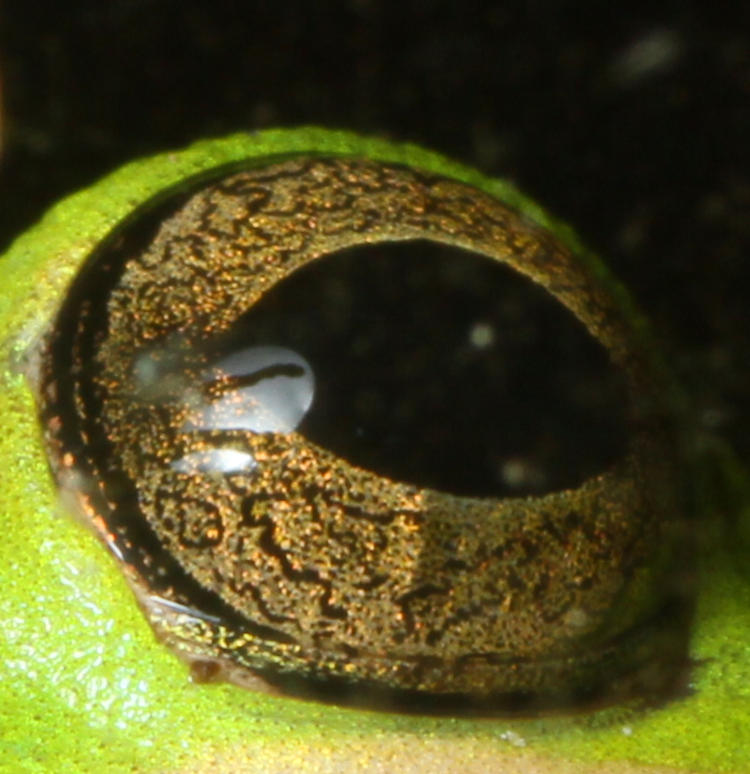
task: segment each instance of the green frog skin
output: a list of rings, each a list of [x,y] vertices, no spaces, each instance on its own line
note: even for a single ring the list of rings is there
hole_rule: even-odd
[[[50,326],[81,263],[108,231],[142,201],[189,176],[254,158],[257,177],[269,172],[258,160],[282,155],[327,157],[302,166],[324,177],[332,172],[389,178],[386,191],[420,182],[403,165],[422,170],[449,191],[471,190],[481,209],[523,213],[524,229],[504,223],[505,233],[523,232],[523,245],[544,243],[555,267],[575,253],[584,260],[560,278],[535,265],[533,279],[552,289],[606,347],[639,395],[655,393],[635,404],[650,417],[659,401],[653,366],[628,307],[570,235],[515,191],[421,150],[316,129],[233,137],[137,164],[57,208],[4,257],[11,279],[2,305],[5,415],[12,419],[4,445],[4,494],[7,525],[4,653],[3,742],[14,759],[44,772],[46,760],[67,760],[78,770],[168,770],[199,771],[221,760],[234,771],[326,770],[320,762],[383,771],[438,765],[444,770],[546,769],[577,770],[634,770],[624,761],[709,771],[747,771],[742,745],[744,701],[737,681],[748,667],[741,657],[747,614],[745,582],[717,550],[710,554],[711,583],[702,585],[691,649],[694,659],[714,658],[694,668],[693,694],[651,711],[623,708],[553,719],[475,721],[367,713],[266,696],[226,686],[188,685],[180,668],[143,625],[111,561],[61,510],[48,474],[27,382],[20,371],[35,372],[47,388],[57,386],[50,365],[28,355],[48,348]],[[674,471],[659,427],[636,437],[611,481],[602,476],[574,491],[582,519],[596,519],[602,502],[646,539],[604,530],[608,538],[635,546],[637,581],[622,595],[624,573],[616,568],[609,578],[593,564],[584,539],[578,541],[580,566],[602,581],[599,598],[580,596],[571,604],[585,615],[561,617],[541,636],[530,636],[534,622],[524,617],[500,638],[479,615],[471,635],[502,643],[503,654],[542,655],[532,669],[510,682],[502,669],[453,669],[468,643],[461,633],[449,637],[448,658],[430,670],[391,669],[395,629],[388,627],[404,564],[395,551],[381,557],[392,578],[371,609],[373,619],[356,630],[354,670],[310,640],[291,648],[259,648],[240,630],[180,610],[180,592],[166,587],[159,594],[173,605],[150,607],[151,580],[132,562],[123,571],[160,634],[187,658],[227,660],[242,669],[272,662],[281,670],[345,676],[395,688],[480,695],[490,680],[491,692],[548,689],[602,679],[602,669],[579,648],[565,623],[589,621],[594,639],[605,644],[654,612],[653,591],[668,574],[669,546],[674,527],[664,515],[674,513]],[[367,507],[375,514],[400,510],[388,542],[397,546],[415,513],[429,514],[435,536],[450,528],[441,513],[457,508],[481,526],[497,514],[532,523],[540,502],[478,501],[386,482],[336,460],[328,460],[336,476],[357,486],[346,491],[374,493]],[[138,260],[113,298],[117,321],[110,331],[119,359],[101,354],[101,384],[122,384],[145,342],[159,341],[176,330],[190,343],[207,333],[179,320],[179,304],[168,305],[175,318],[128,315],[128,296],[140,282]],[[112,549],[123,550],[110,535],[88,474],[77,482],[82,460],[71,458],[57,429],[55,398],[45,413],[47,437],[62,490],[62,507],[83,512]],[[164,457],[152,468],[138,468],[137,437],[129,419],[133,392],[129,387],[108,397],[106,422],[129,471],[149,483],[166,474],[183,483],[175,489],[175,503],[197,483],[195,473],[165,472]],[[510,263],[509,254],[491,255],[498,238],[482,240],[481,229],[470,229],[472,243],[423,221],[410,233],[401,222],[376,225],[373,238],[411,239],[434,227],[433,236]],[[245,444],[259,460],[295,451],[302,473],[314,476],[322,451],[294,436],[280,452],[261,434],[246,434]],[[353,617],[352,585],[357,577],[325,545],[320,566],[338,583],[336,597]],[[186,408],[178,406],[142,443],[162,449],[166,438],[184,454],[194,451],[180,435]],[[168,528],[160,537],[207,586],[206,554],[193,553]],[[305,630],[320,624],[320,600],[313,595],[306,612],[301,597],[276,617],[307,616]],[[204,309],[216,331],[231,324],[231,309],[208,300]],[[557,670],[543,654],[562,652],[587,667]],[[631,648],[613,662],[639,667],[650,660],[642,648]],[[272,173],[300,180],[299,160],[275,161]],[[210,557],[229,573],[235,555],[219,542]],[[566,516],[571,509],[568,494],[551,496],[551,512]],[[258,615],[248,599],[228,599],[241,616]],[[645,498],[633,482],[646,480],[663,496]],[[648,505],[648,519],[627,521],[636,503]],[[279,599],[288,599],[295,589],[276,577]],[[729,709],[738,726],[730,734],[721,720]],[[719,530],[708,530],[704,545],[718,546]],[[602,611],[617,596],[617,615],[607,618]],[[43,732],[73,721],[73,733]],[[277,281],[295,266],[278,266],[272,281]],[[412,638],[416,652],[426,653],[427,641]],[[459,590],[464,580],[453,575],[445,580]],[[225,503],[227,494],[215,489],[210,496]],[[44,733],[49,741],[42,749],[34,740]],[[253,303],[252,284],[242,304]],[[344,641],[352,627],[333,634]],[[263,486],[277,486],[269,472]],[[287,635],[301,628],[289,621]],[[206,364],[190,364],[196,375]],[[300,263],[315,256],[299,253]]]

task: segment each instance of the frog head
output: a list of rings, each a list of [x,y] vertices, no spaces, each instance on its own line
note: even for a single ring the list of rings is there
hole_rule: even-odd
[[[204,684],[189,680],[184,666],[157,641],[138,608],[115,560],[70,513],[75,510],[55,486],[46,458],[35,399],[27,376],[39,366],[33,360],[79,267],[105,237],[145,201],[183,181],[221,167],[296,155],[350,156],[424,170],[486,191],[585,254],[572,233],[508,184],[496,181],[421,149],[313,128],[264,132],[199,143],[183,151],[135,162],[53,208],[37,226],[18,238],[3,258],[6,281],[0,304],[5,430],[1,443],[5,531],[3,617],[0,724],[5,759],[14,770],[199,771],[211,769],[264,772],[289,770],[414,771],[636,771],[659,765],[663,770],[750,771],[750,704],[745,695],[750,662],[744,643],[750,628],[750,586],[725,544],[724,519],[715,497],[695,495],[700,575],[698,602],[688,645],[692,664],[685,692],[652,708],[633,703],[526,717],[482,719],[349,709],[244,690],[224,683]],[[711,454],[727,480],[741,493],[745,474],[729,455]],[[700,471],[713,464],[704,453],[695,463]]]

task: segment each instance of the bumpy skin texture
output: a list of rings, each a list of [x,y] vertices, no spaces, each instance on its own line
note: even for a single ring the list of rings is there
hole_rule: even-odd
[[[17,366],[49,323],[80,263],[113,226],[141,202],[180,179],[221,164],[282,153],[346,154],[411,165],[468,182],[519,208],[533,220],[553,229],[566,245],[578,248],[572,235],[511,188],[414,146],[397,146],[341,133],[307,129],[236,136],[130,165],[94,187],[60,204],[34,229],[23,235],[3,258],[5,282],[0,301],[3,433],[0,437],[1,558],[0,637],[0,770],[9,772],[88,771],[130,772],[205,771],[281,772],[394,771],[498,772],[750,771],[750,659],[746,645],[750,629],[750,586],[725,545],[721,526],[727,514],[717,510],[715,499],[700,501],[701,590],[690,652],[697,663],[691,674],[692,694],[651,711],[625,709],[568,718],[480,721],[424,718],[346,711],[313,703],[277,699],[227,686],[191,686],[180,663],[157,642],[138,611],[116,565],[91,536],[65,515],[49,476],[29,387]],[[745,472],[735,467],[736,484],[747,483]],[[603,277],[606,273],[588,257],[590,269]],[[613,293],[628,305],[616,286]]]
[[[618,306],[564,245],[505,205],[464,184],[443,177],[359,159],[299,158],[233,174],[202,187],[162,225],[152,243],[125,257],[105,306],[73,290],[43,348],[41,388],[44,421],[57,478],[120,557],[160,633],[202,659],[219,658],[241,667],[322,679],[331,677],[378,688],[484,698],[516,692],[562,697],[612,687],[624,673],[657,663],[680,665],[680,645],[642,628],[658,616],[662,630],[671,624],[661,608],[672,589],[670,551],[683,516],[675,490],[673,447],[647,364]],[[483,254],[531,277],[572,309],[607,347],[635,393],[630,412],[634,429],[625,459],[577,489],[538,497],[498,499],[460,497],[390,480],[354,466],[295,433],[196,432],[189,421],[201,370],[196,362],[170,374],[163,361],[206,352],[269,288],[310,262],[352,245],[425,238]],[[222,474],[176,470],[172,462],[223,447],[252,455],[254,470]],[[177,379],[175,394],[153,396],[141,386],[143,358],[167,371],[156,383]],[[229,607],[228,615],[212,614],[194,597],[207,591]],[[83,274],[97,297],[106,295],[101,278],[91,281]],[[110,260],[106,251],[92,259],[92,272]],[[152,546],[138,536],[146,519]]]

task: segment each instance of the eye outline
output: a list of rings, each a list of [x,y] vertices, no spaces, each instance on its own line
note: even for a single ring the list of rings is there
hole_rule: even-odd
[[[647,661],[681,664],[681,635],[650,637],[654,618],[673,605],[669,576],[681,504],[672,499],[671,441],[647,359],[615,303],[565,248],[501,203],[455,181],[408,168],[345,157],[294,157],[231,173],[224,170],[179,206],[178,219],[157,217],[159,232],[133,244],[119,227],[73,283],[41,357],[40,402],[52,466],[59,483],[128,568],[128,580],[160,637],[186,658],[194,646],[201,665],[210,661],[235,678],[243,667],[285,693],[367,701],[366,706],[399,703],[434,711],[492,711],[510,695],[568,705],[568,694],[593,694],[604,682],[618,684],[626,669],[636,686]],[[177,455],[204,443],[184,434],[185,418],[175,402],[132,399],[140,390],[135,382],[121,394],[105,385],[128,385],[145,352],[163,351],[157,359],[180,360],[204,338],[226,329],[273,285],[324,254],[351,246],[419,238],[452,245],[492,258],[535,280],[583,321],[630,383],[628,449],[611,468],[573,488],[537,497],[475,500],[387,481],[316,448],[300,436],[251,434],[246,450],[271,460],[260,477],[174,476],[172,463],[155,461],[174,441]],[[304,481],[305,498],[292,499],[284,483],[299,454],[313,475]],[[131,439],[127,405],[152,417]],[[107,333],[101,340],[80,321],[107,317]],[[455,568],[454,555],[439,546],[461,542],[466,571]],[[196,611],[191,620],[152,600],[165,599]],[[310,511],[316,515],[297,541],[293,524],[306,521]],[[122,281],[106,267],[125,258]],[[99,456],[87,453],[89,445],[102,449],[105,473],[99,471]],[[283,469],[283,477],[260,488],[256,483]],[[346,533],[347,548],[328,535]],[[157,466],[147,474],[135,459]],[[539,554],[527,563],[518,551]],[[129,297],[145,300],[136,310]],[[89,359],[98,377],[89,379]],[[91,300],[81,288],[93,285]],[[291,542],[284,549],[274,535]],[[372,586],[372,574],[386,581]]]
[[[20,336],[15,338],[13,342],[16,355],[23,350],[23,340],[28,338],[36,329],[38,332],[38,326],[27,318],[24,320],[24,310],[21,310],[21,314],[15,317],[15,325],[10,326],[18,329],[20,320],[22,332]],[[55,272],[49,273],[46,266],[42,274],[42,285],[47,285],[42,289],[50,295],[50,287],[56,283],[60,285],[60,276],[55,277]],[[342,137],[338,137],[335,143],[337,147],[341,146]],[[345,139],[350,142],[353,142],[357,139],[347,135]],[[49,301],[48,307],[52,305],[53,301]],[[326,138],[333,142],[333,137]],[[24,322],[29,323],[27,326],[22,325]],[[17,362],[19,357],[12,358]],[[49,280],[53,280],[51,286]],[[373,150],[369,146],[368,150]],[[388,146],[385,151],[388,152]],[[42,295],[46,295],[43,291]]]

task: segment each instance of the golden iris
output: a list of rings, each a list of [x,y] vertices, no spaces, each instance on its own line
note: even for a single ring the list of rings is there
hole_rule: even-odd
[[[510,206],[465,183],[394,164],[357,158],[299,156],[219,173],[154,204],[148,217],[123,224],[95,251],[74,281],[53,326],[41,344],[36,380],[51,465],[61,489],[74,501],[117,557],[152,626],[167,643],[199,669],[256,686],[359,703],[401,702],[428,706],[440,699],[481,709],[528,697],[546,701],[665,688],[684,659],[684,602],[690,595],[677,572],[685,554],[684,513],[677,486],[678,460],[662,379],[640,331],[592,268],[557,238]],[[383,474],[336,453],[301,430],[316,395],[316,364],[284,342],[252,340],[246,319],[276,287],[330,256],[392,243],[442,246],[475,254],[533,280],[583,323],[625,385],[623,412],[628,432],[619,456],[574,484],[535,494],[481,495]],[[494,333],[474,328],[474,347]]]

